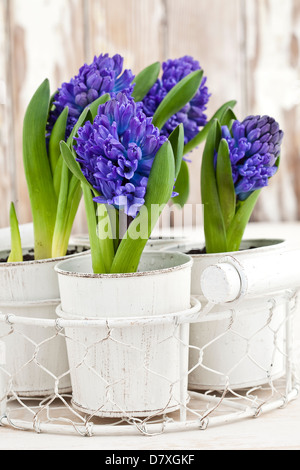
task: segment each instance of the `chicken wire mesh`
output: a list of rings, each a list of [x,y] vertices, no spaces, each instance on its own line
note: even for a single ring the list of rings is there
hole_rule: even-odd
[[[200,305],[196,298],[191,300],[191,310],[168,316],[134,319],[96,320],[34,319],[7,312],[0,314],[0,411],[0,425],[38,432],[73,433],[88,436],[107,434],[141,433],[149,436],[173,430],[205,429],[209,426],[225,424],[233,421],[259,416],[266,412],[285,406],[298,395],[299,386],[297,365],[299,361],[299,343],[294,336],[298,307],[298,292],[288,290],[283,292],[279,300],[271,297],[267,300],[268,308],[262,324],[255,330],[246,335],[239,332],[238,323],[244,314],[232,305],[223,316],[218,329],[207,343],[197,343],[193,328],[204,330],[215,321],[219,322],[220,315],[212,304]],[[211,362],[216,344],[235,344],[235,338],[244,344],[244,354],[233,356],[235,363],[229,362],[226,370],[223,363]],[[250,363],[260,372],[258,381],[241,388],[233,374],[250,368]],[[261,343],[266,335],[271,341],[270,361],[260,363],[255,353],[257,341]],[[205,383],[195,384],[195,372],[200,372],[200,379]]]

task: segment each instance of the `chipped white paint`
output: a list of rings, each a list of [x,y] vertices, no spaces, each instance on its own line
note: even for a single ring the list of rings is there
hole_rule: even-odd
[[[200,279],[201,288],[205,297],[208,301],[216,304],[220,303],[229,302],[236,300],[240,294],[241,288],[241,279],[238,270],[231,264],[223,262],[218,263],[207,267],[203,272]]]
[[[177,313],[190,310],[191,257],[178,253],[153,253],[143,255],[138,273],[113,275],[92,275],[90,255],[57,264],[57,268],[61,297],[61,308],[57,313],[64,319],[88,319],[93,325],[89,328],[66,328],[67,344],[72,381],[72,402],[75,408],[96,416],[148,416],[154,413],[174,410],[185,404],[187,397],[187,383],[189,324],[179,325]],[[104,325],[95,328],[93,322],[96,318],[107,319]],[[116,318],[123,318],[128,324],[118,327],[113,323]],[[160,318],[159,324],[152,324],[151,320],[159,316],[167,316]],[[170,315],[173,320],[170,324]]]

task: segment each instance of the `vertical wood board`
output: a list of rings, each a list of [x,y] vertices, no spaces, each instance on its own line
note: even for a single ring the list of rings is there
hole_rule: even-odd
[[[52,94],[63,81],[69,81],[71,77],[75,75],[84,61],[84,39],[82,7],[82,0],[32,0],[24,2],[23,0],[11,0],[12,44],[12,71],[14,106],[15,140],[18,190],[17,195],[17,206],[21,222],[27,222],[32,220],[28,194],[23,168],[22,145],[22,135],[23,121],[27,105],[35,91],[45,78],[49,78]]]
[[[299,49],[300,33],[300,5],[298,0],[254,0],[246,2],[247,26],[247,71],[249,95],[248,100],[248,114],[268,114],[276,119],[285,133],[282,149],[281,164],[278,173],[270,181],[269,187],[262,191],[253,219],[260,221],[287,221],[298,220],[300,215],[300,185],[299,181],[300,161],[300,111],[299,107],[300,99],[299,87],[300,71]]]

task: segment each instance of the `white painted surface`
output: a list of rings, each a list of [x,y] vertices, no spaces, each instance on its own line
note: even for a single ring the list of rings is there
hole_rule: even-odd
[[[21,393],[25,396],[31,396],[40,393],[44,396],[54,389],[55,379],[68,370],[68,362],[65,341],[63,337],[53,328],[51,332],[39,327],[33,326],[19,325],[13,329],[9,323],[0,323],[0,336],[6,346],[7,352],[6,370],[8,378],[12,379],[11,390]],[[54,268],[55,264],[63,258],[15,263],[0,263],[0,312],[7,315],[11,314],[32,318],[57,319],[55,310],[60,301],[58,281]],[[32,238],[32,225],[21,226],[21,231],[26,241],[30,242]],[[4,257],[6,243],[9,238],[9,231],[3,229],[1,233],[3,245],[0,251],[0,258]],[[60,390],[70,391],[70,379],[67,375],[60,381]],[[69,257],[81,256],[79,253]]]
[[[108,319],[100,327],[66,328],[67,345],[72,385],[72,403],[76,409],[98,416],[107,417],[149,416],[179,409],[181,403],[185,404],[187,397],[188,353],[189,325],[178,325],[177,313],[190,309],[190,288],[192,261],[190,257],[179,253],[144,253],[140,265],[140,272],[132,274],[93,275],[90,255],[59,263],[56,268],[58,275],[61,297],[61,309],[56,312],[64,319]],[[117,328],[109,323],[117,317],[127,319],[127,326]],[[157,316],[170,315],[174,318],[172,323],[161,317],[160,324],[151,324],[150,320]]]

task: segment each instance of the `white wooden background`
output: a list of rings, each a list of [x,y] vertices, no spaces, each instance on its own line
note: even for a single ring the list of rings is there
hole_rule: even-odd
[[[225,100],[238,99],[236,111],[241,119],[248,114],[270,114],[278,120],[285,133],[281,168],[268,189],[264,190],[252,220],[263,221],[292,221],[300,219],[300,64],[299,57],[300,25],[300,0],[70,0],[0,0],[0,227],[7,226],[10,200],[15,201],[20,222],[25,223],[32,220],[22,164],[22,123],[26,107],[35,90],[46,76],[50,79],[53,92],[63,81],[68,81],[85,61],[90,63],[95,55],[106,52],[110,54],[119,53],[125,57],[125,65],[136,73],[150,63],[189,54],[198,59],[208,78],[208,85],[212,95],[208,111],[209,117]],[[192,154],[190,203],[200,203],[199,177],[201,160],[201,148]],[[81,232],[85,223],[84,213],[81,209],[76,220],[75,230]]]

